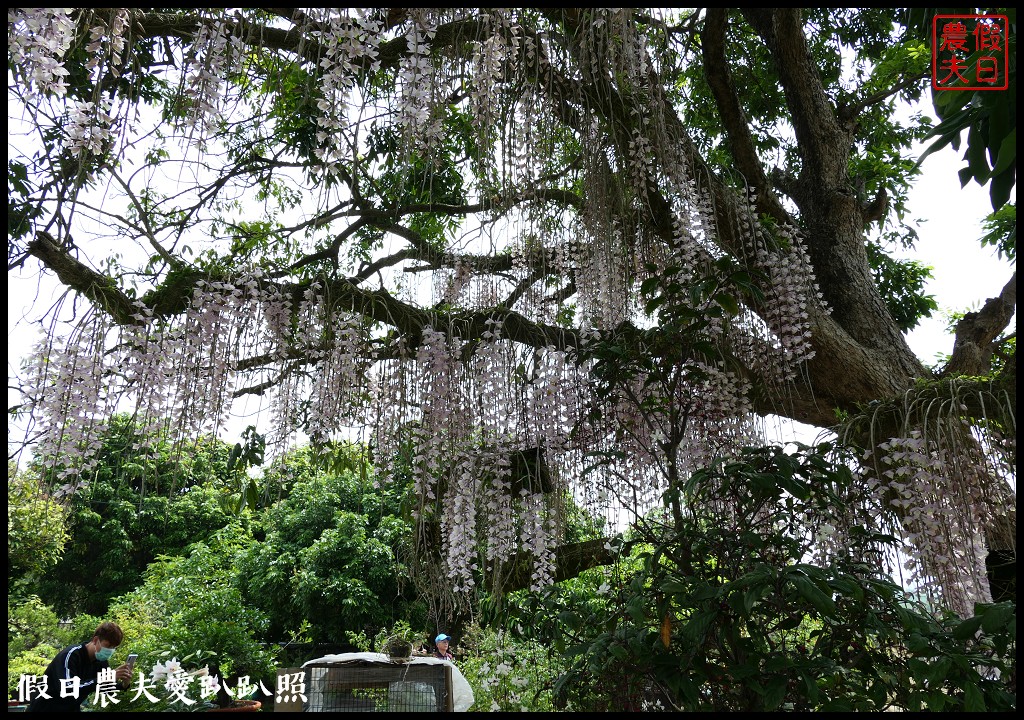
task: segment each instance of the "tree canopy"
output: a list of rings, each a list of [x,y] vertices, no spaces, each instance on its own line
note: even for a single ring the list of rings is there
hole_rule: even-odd
[[[268,449],[279,455],[300,432],[317,442],[349,436],[366,442],[383,480],[410,471],[420,500],[415,517],[439,524],[445,571],[459,590],[472,590],[480,569],[513,574],[518,552],[530,554],[535,587],[558,577],[561,508],[571,500],[616,518],[640,516],[697,469],[765,440],[760,418],[771,413],[835,431],[863,457],[862,480],[887,502],[882,525],[903,530],[921,583],[937,585],[961,614],[991,595],[984,561],[995,551],[1015,561],[1015,348],[992,367],[1015,311],[1015,271],[982,308],[959,321],[949,363],[935,372],[912,353],[904,333],[935,306],[922,292],[925,269],[893,259],[893,250],[914,241],[905,221],[905,193],[917,169],[907,149],[930,130],[920,116],[900,122],[896,103],[919,103],[927,86],[927,38],[888,9],[423,9],[217,9],[10,10],[8,96],[23,130],[9,150],[9,270],[40,267],[68,288],[73,322],[52,327],[23,378],[34,453],[62,457],[62,483],[72,492],[94,471],[103,418],[128,406],[145,437],[157,426],[184,439],[219,429],[237,398],[266,398]]]
[[[134,424],[129,416],[115,414],[103,428],[102,445],[96,456],[97,464],[86,488],[63,498],[57,518],[64,521],[60,535],[60,552],[46,572],[36,572],[31,585],[40,598],[65,617],[83,612],[101,616],[113,598],[136,588],[142,581],[145,569],[158,557],[181,555],[190,544],[204,541],[233,518],[229,502],[233,489],[226,467],[229,448],[212,437],[193,441],[187,456],[181,456],[169,442],[153,437],[140,449],[143,439],[133,431]],[[45,458],[39,460],[50,477],[64,469]],[[40,538],[47,536],[38,523],[31,528]],[[22,473],[28,475],[37,466],[31,466]]]

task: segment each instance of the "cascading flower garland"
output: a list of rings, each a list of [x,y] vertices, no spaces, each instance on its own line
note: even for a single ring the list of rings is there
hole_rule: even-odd
[[[117,409],[131,409],[144,432],[160,427],[182,441],[223,427],[240,387],[270,390],[268,447],[278,456],[302,434],[320,442],[352,433],[369,441],[382,483],[410,469],[420,501],[416,516],[440,523],[446,574],[458,591],[472,591],[479,570],[490,572],[522,550],[533,556],[533,587],[552,581],[559,506],[567,494],[595,514],[644,513],[657,503],[672,473],[684,474],[761,437],[749,398],[752,381],[706,359],[692,359],[664,369],[661,388],[646,371],[621,381],[602,397],[594,386],[592,353],[626,323],[655,327],[659,318],[639,307],[637,290],[649,278],[686,285],[709,274],[722,253],[711,199],[657,109],[664,100],[648,77],[655,63],[628,9],[597,9],[579,38],[533,35],[510,9],[413,8],[389,26],[367,10],[352,15],[312,8],[296,22],[304,37],[295,57],[315,57],[315,164],[306,168],[321,194],[324,228],[357,212],[358,199],[330,195],[338,180],[364,162],[363,111],[373,94],[374,129],[399,137],[398,167],[437,163],[446,144],[446,104],[464,96],[472,135],[475,202],[505,220],[469,239],[429,248],[432,257],[456,258],[482,249],[509,261],[497,271],[463,260],[436,264],[432,305],[394,279],[394,296],[433,313],[421,329],[383,342],[387,327],[335,302],[328,279],[302,276],[299,293],[284,290],[280,269],[240,265],[197,282],[184,313],[159,317],[139,301],[131,322],[117,327],[98,310],[83,319],[69,340],[49,342],[34,355],[32,408],[39,422],[36,454],[60,457],[70,492],[93,468],[101,420]],[[691,310],[708,315],[698,340],[729,349],[767,384],[792,381],[812,354],[807,307],[822,302],[798,230],[780,226],[769,239],[757,227],[753,189],[736,220],[738,263],[766,278],[767,293],[757,316],[745,307],[729,318],[711,314],[715,299],[702,299]],[[68,70],[63,65],[77,28],[67,9],[9,9],[9,65],[31,103],[52,103],[65,122],[50,128],[72,155],[107,153],[119,132],[125,148],[135,139],[124,109],[110,97],[66,100]],[[181,70],[180,131],[198,152],[219,153],[219,136],[234,107],[251,100],[226,78],[245,69],[247,51],[239,25],[221,9],[202,11],[188,52],[175,59]],[[912,438],[889,443],[896,490],[913,484],[929,505],[902,506],[922,575],[949,587],[960,563],[978,567],[976,537],[948,525],[932,456],[910,456]],[[625,135],[605,126],[587,97],[538,92],[547,65],[574,55],[581,85],[611,83],[633,104]],[[121,76],[132,10],[119,9],[89,25],[89,72]],[[577,347],[514,343],[504,325],[510,291],[518,315],[572,327]],[[568,171],[559,162],[579,168],[581,204],[576,212],[542,213],[541,181]],[[431,53],[439,26],[454,19],[472,19],[483,35],[468,39],[471,54],[462,65]],[[528,448],[541,449],[554,488],[526,487],[513,473],[512,457]],[[405,38],[394,86],[368,86],[363,78],[379,69],[385,40]],[[664,187],[672,226],[660,237],[639,219],[650,213],[650,187]],[[573,158],[555,158],[556,112],[569,113],[577,124]],[[463,310],[494,310],[479,338],[464,338],[452,326]],[[553,293],[537,280],[551,275],[572,281]],[[985,594],[979,583],[956,602]],[[720,293],[742,295],[723,278]]]

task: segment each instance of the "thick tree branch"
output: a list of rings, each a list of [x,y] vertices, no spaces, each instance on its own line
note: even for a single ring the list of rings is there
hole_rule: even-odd
[[[406,348],[417,347],[424,328],[433,327],[466,341],[478,340],[490,327],[488,321],[499,320],[501,324],[500,336],[513,342],[536,348],[550,347],[562,351],[577,347],[579,343],[578,333],[573,330],[531,321],[520,314],[504,308],[497,308],[472,312],[449,312],[415,307],[399,300],[385,290],[366,290],[347,279],[329,280],[321,279],[324,295],[332,311],[349,312],[393,328],[408,338]],[[245,372],[276,364],[282,360],[300,360],[313,349],[323,348],[289,348],[284,358],[272,353],[240,360],[236,369]],[[280,286],[284,292],[292,296],[297,304],[308,287],[308,283]]]
[[[847,173],[847,161],[853,133],[841,126],[823,86],[815,64],[807,46],[800,10],[796,8],[744,9],[744,16],[770,49],[792,116],[794,129],[803,162],[802,174],[805,182],[819,181],[832,189],[845,184]]]
[[[759,212],[771,216],[781,223],[792,223],[792,220],[771,191],[771,187],[755,148],[747,119],[743,110],[731,76],[725,52],[727,11],[723,8],[708,8],[702,43],[702,52],[704,73],[715,99],[732,155],[740,172],[744,177],[748,185],[757,189],[757,207]]]
[[[560,545],[555,552],[555,566],[554,581],[558,582],[577,576],[585,570],[614,563],[619,553],[608,548],[609,540],[601,538],[572,544]],[[501,591],[506,592],[529,588],[532,581],[533,554],[521,551],[508,561],[508,565],[511,569],[501,584]]]
[[[991,360],[994,349],[993,343],[1008,326],[1016,311],[1016,271],[997,297],[990,298],[978,312],[969,312],[957,323],[953,351],[949,361],[941,373],[943,377],[962,375],[977,376],[988,374],[991,370]]]
[[[47,231],[38,231],[34,240],[28,245],[28,252],[56,273],[62,283],[90,299],[94,304],[112,317],[116,323],[123,325],[142,324],[136,316],[138,312],[130,300],[115,284],[110,278],[93,270],[80,262],[65,251]]]
[[[799,9],[782,9],[746,9],[743,14],[765,42],[771,52],[787,101],[801,157],[801,166],[793,198],[800,208],[813,267],[833,317],[848,335],[865,348],[882,348],[888,353],[887,363],[905,382],[928,373],[911,351],[898,327],[892,321],[871,275],[864,242],[864,218],[856,194],[849,181],[848,168],[853,136],[852,126],[841,123],[829,100],[807,45]],[[811,366],[812,377],[826,379],[817,357]],[[887,392],[875,392],[869,396],[887,396]]]

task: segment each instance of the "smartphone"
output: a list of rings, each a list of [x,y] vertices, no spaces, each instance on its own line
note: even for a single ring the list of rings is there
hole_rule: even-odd
[[[138,653],[132,653],[127,656],[125,664],[128,666],[129,670],[132,670],[136,661],[138,657]]]

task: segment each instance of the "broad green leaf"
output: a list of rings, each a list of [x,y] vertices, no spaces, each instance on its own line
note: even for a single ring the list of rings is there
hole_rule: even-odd
[[[799,593],[803,597],[825,618],[830,618],[834,616],[836,611],[836,607],[834,601],[823,592],[810,580],[803,576],[796,576],[792,578]]]
[[[959,640],[966,640],[974,636],[981,626],[983,618],[982,616],[975,616],[963,621],[953,629],[953,636]]]

